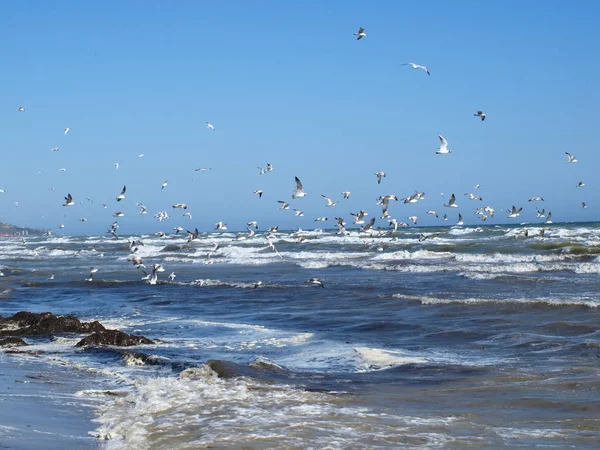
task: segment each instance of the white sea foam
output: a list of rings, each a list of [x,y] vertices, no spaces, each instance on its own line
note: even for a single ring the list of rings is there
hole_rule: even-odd
[[[367,371],[388,369],[396,366],[408,364],[424,364],[428,362],[428,360],[422,357],[410,356],[400,351],[384,350],[375,348],[357,347],[353,349],[359,356],[361,360],[359,364],[359,372]]]
[[[464,298],[442,298],[430,296],[414,296],[402,294],[394,294],[392,298],[415,300],[425,305],[448,304],[474,304],[497,303],[504,303],[508,304],[515,303],[532,304],[541,303],[554,306],[585,306],[591,308],[595,308],[600,307],[600,298],[580,297],[576,297],[570,298],[566,297],[560,298],[538,297],[530,298],[509,298],[505,299],[499,298],[468,297]]]

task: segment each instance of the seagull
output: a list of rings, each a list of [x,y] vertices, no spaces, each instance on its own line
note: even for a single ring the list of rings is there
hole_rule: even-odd
[[[284,201],[277,201],[281,204],[281,208],[279,209],[285,210],[289,209],[289,204]]]
[[[537,218],[544,218],[545,216],[545,209],[540,210],[536,208],[537,216]]]
[[[195,169],[195,171],[209,171],[213,169],[211,168],[199,168]]]
[[[188,235],[188,238],[187,243],[189,243],[197,239],[198,237],[199,232],[197,228],[195,228],[194,232],[187,231]]]
[[[366,34],[363,27],[360,27],[357,33],[353,33],[353,35],[357,36],[357,40],[359,40],[366,36]]]
[[[254,195],[258,195],[260,199],[261,197],[262,199],[263,192],[262,190],[258,189],[253,192]]]
[[[378,172],[374,174],[376,175],[378,184],[380,184],[382,179],[382,177],[386,177],[386,173],[384,172]]]
[[[145,156],[143,155],[145,154],[141,153],[136,156],[139,158],[141,158]]]
[[[295,209],[294,208],[295,214],[296,216],[301,217],[303,216],[303,212],[301,210]]]
[[[320,221],[326,221],[329,219],[326,217],[319,217],[314,220],[315,222]]]
[[[362,227],[361,227],[359,231],[364,232],[371,230],[375,222],[375,218],[373,217],[369,222]]]
[[[192,214],[188,212],[189,213],[184,213],[183,216],[185,216],[189,217],[190,220],[192,220]]]
[[[218,230],[227,230],[227,224],[222,222],[219,222],[215,224],[215,229]]]
[[[138,211],[138,215],[143,215],[147,214],[147,207],[143,204],[138,202],[137,204],[141,209],[139,213]]]
[[[64,172],[68,171],[67,170],[66,168],[60,168],[59,171]]]
[[[53,152],[58,152],[59,150],[59,148],[57,147],[55,147],[53,148],[52,149]]]
[[[84,217],[85,218],[81,218],[79,219],[82,223],[86,223],[88,220],[88,219]]]
[[[367,214],[364,210],[360,210],[359,213],[351,213],[355,220],[354,220],[353,224],[364,224],[364,216],[368,215]]]
[[[414,225],[417,225],[417,216],[409,216],[408,219],[412,221]]]
[[[477,196],[472,193],[466,193],[463,195],[468,195],[471,200],[478,200],[482,201],[482,197],[481,196]]]
[[[474,189],[479,189],[480,188],[480,184],[476,184],[474,187]]]
[[[455,197],[454,192],[451,196],[451,197],[447,204],[444,204],[445,207],[458,208],[458,205],[455,204]]]
[[[481,111],[477,111],[477,113],[473,115],[481,118],[481,121],[484,121],[486,117],[486,114]]]
[[[337,202],[333,202],[330,198],[322,194],[322,197],[327,201],[327,205],[325,206],[330,207],[334,206],[338,203]]]
[[[273,226],[275,227],[272,227],[268,229],[267,230],[268,233],[275,233],[277,232],[279,227],[277,226]]]
[[[179,203],[175,203],[177,204],[172,205],[172,208],[176,208],[187,209],[187,204]]]
[[[265,172],[270,172],[274,171],[274,169],[271,163],[267,163],[267,168],[266,166]]]
[[[116,161],[113,165],[115,166],[115,170],[118,170],[119,168],[119,163],[117,162]]]
[[[438,214],[434,211],[432,210],[430,210],[425,213],[428,214],[432,215],[437,218],[438,218]]]
[[[349,199],[351,194],[351,192],[347,191],[343,192],[342,191],[343,199]]]
[[[247,226],[250,227],[255,227],[253,228],[258,229],[258,225],[257,221],[251,221],[247,223]]]
[[[262,281],[258,281],[253,284],[253,289],[256,289],[262,285]]]
[[[154,264],[152,274],[148,281],[150,285],[154,285],[157,283],[158,273],[159,272],[164,272],[165,270],[161,264]]]
[[[65,199],[65,204],[64,202],[63,206],[71,206],[75,205],[75,203],[72,198],[71,194],[69,193]]]
[[[168,277],[168,279],[172,282],[173,282],[176,276],[174,272],[171,272]]]
[[[207,129],[211,129],[211,130],[215,131],[215,128],[210,122],[206,122],[207,126]]]
[[[19,107],[17,111],[20,112],[24,112],[24,107],[20,106]]]
[[[305,283],[316,286],[321,286],[319,287],[325,288],[325,287],[322,281],[318,278],[310,278],[310,279],[305,281]]]
[[[430,73],[427,67],[410,62],[411,63],[405,63],[401,65],[409,65],[414,69],[422,69],[428,74],[426,75],[430,75]]]
[[[551,212],[548,212],[545,222],[547,224],[552,224],[551,217]]]
[[[517,208],[513,205],[509,212],[508,218],[515,218],[519,216],[522,209],[522,207],[517,210]]]
[[[117,212],[112,215],[115,217],[122,217],[126,215],[122,212]]]
[[[581,203],[582,207],[583,208],[587,208],[587,204],[584,202]]]
[[[458,220],[456,224],[457,226],[461,226],[464,225],[463,218],[462,220],[462,216],[459,212],[458,216]]]
[[[157,231],[159,232],[155,232],[154,235],[159,237],[162,238],[166,237],[165,233],[161,231]]]
[[[164,189],[167,185],[168,184],[168,180],[166,180],[163,184],[162,183],[161,190],[165,190]]]
[[[536,201],[543,201],[545,200],[541,197],[537,196],[538,197],[533,197],[528,200],[529,202]]]
[[[124,200],[126,191],[126,187],[125,184],[121,192],[121,194],[115,199],[118,201]]]
[[[576,187],[581,187],[586,186],[584,185],[586,184],[581,181],[579,181],[576,185]]]
[[[573,156],[573,155],[568,152],[566,152],[564,153],[568,156],[568,160],[567,163],[574,163],[579,161]]]
[[[182,227],[178,226],[177,227],[173,227],[173,228],[175,231],[177,235],[179,232],[185,230]]]
[[[70,131],[70,127],[66,127],[64,130],[64,135],[65,135]]]
[[[296,187],[296,191],[292,196],[293,199],[298,198],[302,198],[306,196],[307,194],[303,191],[303,187],[301,182],[297,176],[295,178]]]
[[[452,150],[451,150],[447,148],[448,144],[448,143],[444,137],[438,134],[438,137],[441,142],[441,145],[438,151],[436,151],[436,154],[445,154],[452,153]]]

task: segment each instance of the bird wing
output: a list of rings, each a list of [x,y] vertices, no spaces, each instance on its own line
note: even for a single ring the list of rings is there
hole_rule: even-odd
[[[295,179],[296,187],[296,191],[298,192],[302,192],[303,188],[302,184],[298,177],[296,175]]]
[[[439,135],[438,136],[438,137],[440,140],[443,148],[446,148],[448,144],[446,140],[443,136]]]
[[[126,192],[126,185],[124,185],[123,189],[120,195],[124,195]]]

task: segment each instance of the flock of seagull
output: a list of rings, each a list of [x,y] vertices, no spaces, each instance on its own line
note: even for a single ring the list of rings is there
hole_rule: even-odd
[[[381,196],[376,200],[376,206],[381,207],[382,213],[380,218],[386,220],[389,227],[385,230],[375,227],[375,216],[365,223],[365,217],[369,215],[365,209],[355,213],[350,213],[353,218],[352,225],[360,225],[358,232],[368,234],[397,231],[398,227],[408,227],[410,223],[417,225],[419,217],[412,215],[407,217],[408,221],[400,221],[396,218],[391,217],[389,209],[391,202],[416,203],[425,200],[425,192],[416,192],[402,199],[393,194]],[[151,284],[157,283],[159,273],[165,270],[161,264],[153,264],[149,271],[140,257],[136,255],[139,246],[144,244],[139,240],[129,239],[130,260],[136,268],[144,272],[143,280]],[[292,200],[302,199],[308,196],[299,177],[296,175]],[[490,206],[477,207],[475,214],[483,221],[495,215],[495,209]],[[255,236],[259,227],[257,221],[249,221],[247,225],[247,233],[237,235],[237,240]],[[434,152],[438,155],[448,155],[453,152],[448,146],[448,140],[438,133],[440,147]],[[278,231],[278,225],[266,230],[267,247],[279,254],[272,239]],[[334,224],[338,228],[337,235],[349,235],[344,218],[337,216]],[[514,206],[506,210],[508,219],[518,218],[523,208]],[[542,218],[546,224],[552,223],[551,212],[537,209],[537,218]],[[453,192],[443,207],[451,209],[460,208]],[[422,70],[430,77],[430,70],[424,65],[409,62],[401,65],[409,66],[416,70]],[[187,231],[187,245],[199,239],[199,232],[197,228],[192,231]],[[274,166],[268,162],[265,167],[258,167],[258,176],[274,172]],[[106,232],[118,239],[119,224],[115,220]],[[62,207],[74,207],[76,203],[71,193],[67,193]],[[327,208],[333,208],[339,203],[325,194],[321,194]],[[116,203],[125,200],[128,191],[125,184],[120,193],[115,197]],[[463,194],[471,201],[483,202],[482,196],[470,192]],[[169,218],[169,212],[163,209],[154,216],[159,222]],[[378,185],[387,177],[386,172],[381,171],[374,174]],[[311,285],[324,287],[323,282],[317,278],[311,278],[305,282]],[[179,209],[188,210],[188,205],[184,203],[176,203],[171,206],[173,211]],[[278,200],[281,210],[290,210],[290,202],[283,200]],[[578,158],[566,151],[567,163],[578,163]],[[354,35],[360,40],[366,37],[365,29],[361,27]],[[227,223],[217,222],[214,230],[223,231],[227,230]],[[138,202],[140,216],[148,214],[147,207],[142,203]],[[219,245],[213,242],[213,250],[207,254],[206,263],[211,264],[210,254],[218,250]],[[473,114],[482,121],[486,120],[486,114],[480,110]],[[84,280],[91,282],[98,269],[92,267],[89,277]],[[217,128],[207,120],[205,129],[215,132]],[[435,234],[427,235],[421,234],[418,240],[423,241],[436,236]],[[264,192],[261,188],[252,192],[261,200]],[[351,191],[342,191],[342,200],[349,200]],[[545,200],[540,196],[529,198],[529,202],[542,202]],[[313,222],[325,222],[329,220],[327,216],[316,217]],[[460,212],[455,225],[460,226],[465,225]],[[293,208],[295,215],[299,217],[305,216],[301,209]],[[439,214],[434,210],[429,210],[425,213],[439,219]],[[177,235],[185,229],[181,225],[173,228]],[[209,171],[213,168],[202,167],[194,170],[201,172]],[[125,215],[122,211],[117,211],[112,216],[119,218]],[[168,187],[168,179],[161,184],[161,191]],[[182,216],[192,220],[192,214],[186,211]],[[159,237],[166,237],[165,232],[159,231],[154,234]],[[63,132],[65,136],[70,132],[71,128],[67,126]],[[17,111],[21,113],[25,111],[24,106],[19,106]],[[306,237],[298,236],[297,242],[303,242]],[[176,275],[172,272],[168,278],[173,281]],[[119,169],[119,162],[114,162],[115,171]],[[447,221],[449,216],[443,213],[442,220]],[[528,229],[520,233],[527,237]],[[54,147],[51,151],[58,152],[60,148]],[[583,187],[584,183],[580,181],[576,186]],[[87,218],[80,218],[80,222],[87,222]],[[139,153],[137,158],[142,158],[145,154]],[[262,282],[257,282],[254,287],[259,287]],[[582,201],[582,209],[588,205]],[[473,189],[481,188],[478,183]],[[64,228],[64,224],[60,224],[58,228]],[[6,192],[0,188],[0,194]],[[68,169],[60,168],[63,172]],[[543,235],[543,228],[539,233]],[[107,208],[107,204],[102,205]]]

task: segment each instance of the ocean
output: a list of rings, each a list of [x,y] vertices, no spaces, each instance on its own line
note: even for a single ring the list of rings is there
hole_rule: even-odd
[[[282,232],[271,235],[275,250],[269,247],[263,231],[252,237],[226,232],[200,233],[199,240],[186,244],[187,235],[136,236],[136,253],[149,270],[156,262],[165,267],[154,286],[142,280],[143,272],[134,265],[126,236],[2,238],[0,247],[0,314],[5,317],[22,310],[68,315],[155,340],[155,344],[130,347],[75,348],[82,335],[24,337],[31,346],[19,348],[19,353],[0,352],[0,364],[20,372],[18,388],[6,373],[0,379],[4,400],[16,409],[28,403],[40,411],[52,411],[60,420],[27,426],[24,418],[0,425],[0,444],[13,448],[31,448],[31,433],[38,432],[44,448],[174,449],[331,449],[600,447],[600,223],[427,228],[411,227],[369,235],[352,230],[348,236],[335,235],[335,230]],[[325,287],[305,282],[316,276]],[[99,270],[87,281],[93,266]]]

